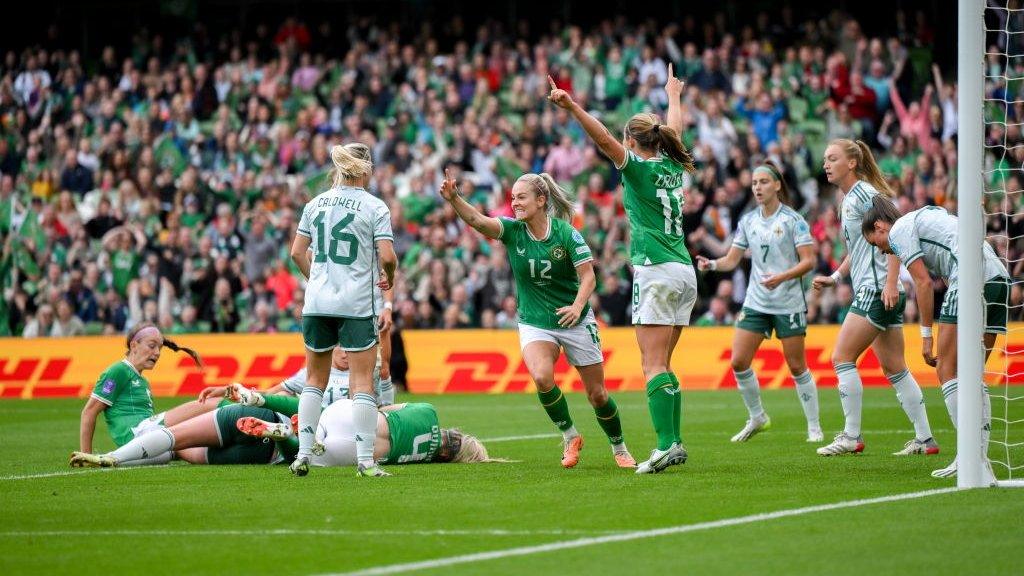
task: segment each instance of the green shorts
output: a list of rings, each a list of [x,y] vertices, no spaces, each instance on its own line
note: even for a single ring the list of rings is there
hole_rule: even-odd
[[[735,326],[739,329],[763,335],[766,339],[770,339],[773,332],[781,339],[796,336],[806,336],[806,314],[802,312],[787,314],[770,314],[744,307],[738,317]]]
[[[303,337],[306,348],[315,352],[326,352],[340,345],[344,350],[356,352],[369,349],[378,342],[377,326],[373,317],[361,318],[349,318],[330,316],[304,315],[302,323]]]
[[[863,287],[858,290],[851,307],[850,313],[863,317],[876,328],[883,331],[894,328],[902,328],[904,313],[906,306],[906,294],[901,292],[896,306],[890,310],[886,310],[881,298],[881,291],[868,287]]]
[[[271,422],[277,422],[277,417],[274,412],[265,408],[234,404],[216,409],[215,413],[218,435],[221,441],[221,447],[207,449],[207,462],[212,465],[239,464],[266,464],[271,462],[276,444],[268,440],[247,435],[238,430],[236,423],[239,418],[250,416]]]
[[[1009,279],[1002,277],[987,280],[983,288],[985,328],[984,332],[988,334],[1006,334],[1008,306]],[[945,324],[957,324],[957,317],[959,312],[958,301],[959,292],[958,286],[955,282],[946,292],[937,322]]]

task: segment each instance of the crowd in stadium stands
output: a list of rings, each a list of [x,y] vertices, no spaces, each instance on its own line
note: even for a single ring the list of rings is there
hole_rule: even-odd
[[[502,247],[467,229],[437,194],[444,168],[451,168],[467,197],[493,215],[511,216],[507,197],[513,181],[523,173],[548,171],[576,198],[576,225],[595,251],[599,285],[591,303],[607,325],[628,324],[631,295],[626,226],[617,171],[594,148],[565,113],[546,102],[549,74],[618,134],[625,119],[638,111],[664,112],[667,63],[687,82],[685,143],[699,161],[686,195],[686,228],[692,253],[722,255],[741,215],[752,206],[750,168],[769,158],[780,164],[819,245],[817,273],[830,274],[844,256],[834,192],[821,176],[821,156],[827,140],[841,137],[867,140],[897,190],[903,212],[932,203],[956,211],[957,84],[933,62],[934,31],[922,14],[900,13],[884,34],[839,13],[807,22],[785,9],[731,29],[722,15],[700,23],[690,16],[674,23],[607,21],[588,29],[567,25],[544,35],[490,24],[469,30],[459,18],[400,37],[396,27],[361,21],[342,31],[289,19],[276,31],[260,25],[251,36],[202,34],[173,39],[137,30],[129,52],[105,48],[97,58],[74,51],[36,47],[4,53],[0,68],[0,226],[4,239],[0,271],[0,334],[47,336],[124,332],[139,321],[153,320],[169,333],[300,331],[303,280],[287,256],[298,214],[307,200],[328,186],[329,145],[357,140],[372,146],[376,168],[371,191],[390,205],[399,261],[394,314],[399,328],[515,327],[516,307],[512,276]],[[1020,81],[1023,61],[990,57],[986,95],[1011,104],[989,106],[987,135],[987,212],[1023,212]],[[729,325],[743,300],[746,271],[703,276],[696,325]],[[1017,280],[1024,276],[1021,236],[1024,218],[992,215],[989,230],[1006,233],[994,242]],[[848,284],[819,295],[808,292],[810,322],[842,321],[854,297]]]

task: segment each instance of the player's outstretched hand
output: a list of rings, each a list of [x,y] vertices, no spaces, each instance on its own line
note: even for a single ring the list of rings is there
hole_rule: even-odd
[[[682,97],[685,86],[684,82],[674,76],[673,63],[668,63],[668,77],[664,88],[669,98],[675,99],[677,100]]]
[[[698,269],[701,271],[708,271],[711,267],[711,261],[707,258],[701,255],[697,255],[696,257]]]
[[[200,393],[197,399],[199,403],[204,403],[208,399],[225,397],[227,390],[227,386],[211,386],[203,389]]]
[[[458,189],[456,181],[450,177],[449,171],[445,168],[443,181],[439,192],[443,199],[449,202],[453,201],[458,195]]]
[[[551,90],[548,96],[548,100],[560,108],[567,109],[571,108],[574,102],[570,94],[566,91],[558,88],[551,76],[547,76]]]

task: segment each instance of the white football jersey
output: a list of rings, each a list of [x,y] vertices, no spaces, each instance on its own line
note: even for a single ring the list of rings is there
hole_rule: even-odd
[[[324,391],[322,408],[325,408],[338,400],[348,398],[349,390],[349,372],[332,367],[327,385]],[[301,394],[302,388],[306,385],[307,375],[307,368],[303,368],[280,384],[287,391],[297,396]]]
[[[741,217],[734,237],[733,246],[745,251],[749,249],[752,264],[750,281],[744,302],[744,306],[766,314],[789,314],[806,311],[806,304],[801,277],[784,282],[773,290],[766,289],[761,282],[765,275],[781,273],[797,265],[799,261],[798,247],[815,244],[806,220],[789,206],[781,205],[772,216],[765,218],[761,206]]]
[[[376,251],[376,242],[382,240],[393,241],[390,212],[385,203],[360,188],[341,186],[329,190],[317,196],[304,208],[296,233],[309,237],[313,254],[310,276],[306,288],[303,315],[355,318],[368,318],[378,315],[373,291],[379,279],[379,262]]]
[[[863,215],[872,207],[872,198],[880,193],[870,184],[863,181],[857,181],[844,198],[841,209],[841,224],[851,264],[850,270],[852,286],[856,293],[866,286],[880,294],[885,284],[887,276],[887,256],[866,241],[861,230]],[[900,292],[904,292],[903,284],[898,282],[897,285]]]
[[[919,259],[923,259],[926,268],[932,273],[946,279],[950,286],[956,285],[958,277],[958,219],[942,208],[931,206],[910,212],[898,219],[891,228],[889,234],[889,245],[894,253],[906,267]],[[1007,270],[988,243],[984,242],[982,247],[984,280],[1002,277],[1009,277]]]

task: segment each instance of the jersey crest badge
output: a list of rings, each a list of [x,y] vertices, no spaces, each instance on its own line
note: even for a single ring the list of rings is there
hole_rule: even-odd
[[[560,246],[557,246],[551,249],[550,254],[553,260],[559,260],[557,261],[563,260],[566,256],[566,251],[564,247]]]

